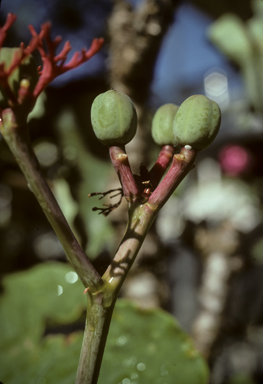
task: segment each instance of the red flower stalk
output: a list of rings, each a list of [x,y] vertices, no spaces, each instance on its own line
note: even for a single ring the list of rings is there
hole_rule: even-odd
[[[2,61],[0,64],[0,93],[3,92],[7,95],[7,107],[11,107],[22,105],[26,99],[30,100],[32,106],[40,93],[58,76],[72,69],[77,67],[88,60],[99,51],[103,43],[103,38],[95,38],[87,51],[84,47],[81,52],[76,52],[68,63],[64,64],[71,49],[70,42],[66,42],[60,53],[56,54],[56,48],[61,41],[61,37],[56,37],[53,41],[50,35],[51,27],[51,23],[46,23],[41,26],[41,30],[38,34],[32,25],[28,25],[32,36],[31,40],[27,47],[23,43],[14,51],[11,62]],[[30,56],[35,49],[39,51],[44,66],[38,68],[40,76],[33,86],[26,76],[27,83],[21,81],[19,90],[15,92],[10,83],[10,77]],[[8,30],[16,20],[16,15],[9,13],[3,27],[0,27],[0,49],[1,49]]]
[[[70,61],[66,64],[64,64],[67,58],[67,55],[71,49],[70,41],[67,41],[59,54],[55,55],[56,48],[61,41],[61,37],[59,36],[52,41],[50,35],[51,27],[51,23],[46,23],[41,26],[41,30],[39,36],[32,25],[28,26],[33,37],[33,39],[38,38],[37,48],[41,56],[43,64],[43,68],[40,72],[40,78],[34,90],[34,96],[37,97],[47,85],[51,83],[56,77],[68,71],[77,67],[87,61],[99,51],[104,41],[103,38],[95,38],[92,42],[91,47],[87,51],[84,47],[81,52],[75,52]],[[45,51],[43,42],[46,41],[47,52]]]
[[[3,27],[0,26],[0,46],[1,48],[4,40],[5,40],[8,29],[10,28],[15,21],[17,17],[17,16],[11,13],[10,12],[7,16],[6,22],[5,23]]]

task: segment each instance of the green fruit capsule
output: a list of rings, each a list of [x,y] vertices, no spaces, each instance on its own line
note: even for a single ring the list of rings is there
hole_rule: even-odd
[[[32,55],[28,55],[22,62],[19,67],[14,70],[8,78],[8,83],[12,91],[17,98],[18,94],[18,91],[20,87],[20,83],[24,80],[28,81],[30,91],[34,91],[33,90],[37,83],[39,78],[37,67],[37,65]],[[21,57],[22,52],[21,48],[8,48],[4,47],[0,49],[0,63],[4,65],[4,69],[7,70],[13,62],[15,56]],[[8,97],[4,88],[0,83],[0,107],[4,109],[9,107],[8,101]]]
[[[111,90],[97,96],[94,101],[91,108],[91,121],[94,132],[96,136],[101,142],[103,144],[107,146],[120,145],[124,145],[131,141],[136,132],[137,126],[137,116],[135,108],[130,98],[120,91]]]
[[[153,118],[152,125],[152,137],[156,144],[161,145],[175,145],[176,141],[173,132],[173,122],[176,114],[179,107],[174,104],[168,103],[158,108]]]
[[[195,150],[200,151],[208,147],[214,140],[220,128],[221,116],[220,108],[217,103],[202,95],[193,95],[186,99],[179,108],[174,120],[173,127],[173,131],[176,142],[182,146],[189,145]]]

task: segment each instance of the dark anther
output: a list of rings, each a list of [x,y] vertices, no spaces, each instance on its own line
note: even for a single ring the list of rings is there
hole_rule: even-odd
[[[107,195],[112,193],[114,192],[118,192],[110,196],[110,198],[113,198],[117,196],[120,196],[119,200],[117,203],[113,204],[103,204],[103,207],[95,207],[91,210],[96,211],[100,211],[99,214],[103,214],[106,218],[106,216],[120,205],[123,197],[123,192],[122,188],[118,188],[116,189],[112,189],[105,192],[99,192],[91,193],[87,196],[89,197],[101,195],[99,199],[100,200]]]

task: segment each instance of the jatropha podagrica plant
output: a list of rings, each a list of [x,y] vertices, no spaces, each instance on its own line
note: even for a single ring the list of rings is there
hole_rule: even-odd
[[[153,119],[152,130],[153,139],[161,148],[157,161],[149,171],[142,165],[140,176],[135,178],[130,167],[128,157],[124,147],[136,135],[137,121],[136,110],[130,98],[121,92],[112,90],[100,95],[95,99],[91,109],[91,119],[95,134],[100,141],[109,148],[110,157],[121,184],[119,194],[127,200],[128,218],[127,229],[112,261],[102,277],[91,263],[72,232],[59,206],[42,175],[38,162],[31,146],[27,125],[27,116],[34,106],[38,96],[55,77],[85,62],[100,49],[104,39],[94,39],[89,50],[83,49],[81,53],[75,53],[70,61],[65,64],[70,45],[67,41],[59,54],[55,54],[60,38],[52,40],[50,36],[50,24],[44,23],[39,34],[30,26],[32,38],[27,48],[23,44],[18,48],[2,48],[6,33],[16,19],[15,15],[9,14],[5,24],[0,30],[0,131],[26,178],[29,188],[35,195],[62,245],[69,260],[76,271],[85,288],[84,292],[87,296],[87,313],[85,330],[76,379],[76,384],[97,384],[102,359],[112,314],[119,291],[157,214],[179,184],[192,168],[198,151],[205,149],[216,137],[220,124],[220,110],[216,103],[201,95],[194,95],[185,100],[180,107],[172,104],[166,104],[158,109]],[[40,51],[43,67],[38,69],[31,55],[35,50]],[[113,208],[117,207],[119,203],[98,209],[106,216]],[[111,191],[100,194],[103,196]]]

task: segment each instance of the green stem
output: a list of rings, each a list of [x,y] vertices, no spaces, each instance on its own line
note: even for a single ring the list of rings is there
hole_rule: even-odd
[[[135,204],[129,208],[129,219],[126,232],[123,238],[115,256],[111,264],[107,269],[102,278],[105,282],[109,295],[117,296],[118,293],[134,261],[138,253],[154,219],[159,211],[158,208],[152,209],[149,204],[146,203],[141,205]]]
[[[106,302],[105,304],[103,292],[98,292],[92,295],[88,293],[88,307],[85,328],[82,346],[78,368],[75,384],[96,384],[98,379],[102,360],[112,315],[116,300],[113,300],[108,307]]]
[[[18,126],[16,122],[15,115],[11,109],[2,110],[2,122],[0,125],[0,130],[24,175],[27,181],[29,188],[33,192],[62,245],[69,260],[76,271],[85,287],[89,287],[94,293],[102,287],[103,283],[102,279],[89,260],[76,239],[67,222],[56,200],[42,175],[39,163],[31,146],[27,126]]]
[[[105,283],[104,288],[100,291],[93,295],[89,294],[88,303],[88,308],[84,335],[81,353],[76,380],[75,384],[96,384],[97,382],[109,328],[112,314],[119,291],[126,277],[147,234],[151,224],[157,214],[157,210],[153,211],[146,204],[130,210],[128,227],[123,239],[112,263],[103,276]]]
[[[153,220],[157,212],[152,211],[147,205],[142,206],[138,206],[134,209],[130,210],[130,218],[127,230],[112,264],[105,273],[103,277],[105,284],[101,291],[93,294],[88,293],[88,308],[84,336],[76,380],[75,384],[96,384],[99,376],[99,373],[104,351],[111,319],[118,293],[135,258],[141,246]]]

